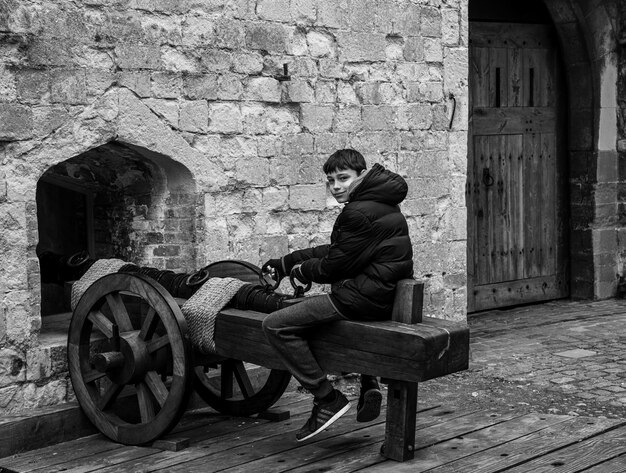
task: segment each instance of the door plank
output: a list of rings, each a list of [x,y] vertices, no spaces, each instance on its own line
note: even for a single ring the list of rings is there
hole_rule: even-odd
[[[488,309],[511,305],[543,301],[548,297],[553,297],[557,298],[566,296],[568,288],[567,278],[561,274],[552,274],[554,275],[542,276],[534,278],[527,278],[519,280],[508,281],[492,284],[478,285],[474,286],[474,296],[476,300],[476,305],[484,309]]]
[[[553,133],[556,114],[554,109],[546,107],[514,107],[508,108],[476,107],[473,111],[473,124],[477,135],[520,134],[547,130]]]
[[[485,22],[472,22],[470,31],[471,37],[471,45],[475,47],[498,47],[519,48],[545,48],[549,49],[555,47],[555,37],[553,31],[548,25],[538,24],[520,24]]]
[[[490,103],[489,98],[490,71],[489,60],[489,48],[472,48],[471,59],[472,79],[471,83],[472,91],[471,89],[473,104],[474,107],[488,107]]]

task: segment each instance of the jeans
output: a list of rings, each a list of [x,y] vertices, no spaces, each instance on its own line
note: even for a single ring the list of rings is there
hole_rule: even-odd
[[[302,302],[284,308],[270,314],[263,320],[263,329],[267,339],[277,352],[286,367],[299,382],[317,398],[321,398],[329,394],[333,390],[333,386],[327,379],[325,374],[314,357],[305,338],[311,328],[323,324],[347,319],[337,311],[327,295],[320,295],[306,297]]]

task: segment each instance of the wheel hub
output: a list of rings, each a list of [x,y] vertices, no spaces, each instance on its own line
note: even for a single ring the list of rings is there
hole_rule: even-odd
[[[144,378],[146,374],[151,368],[151,358],[147,348],[147,344],[138,337],[139,331],[135,331],[120,335],[119,342],[119,351],[105,352],[96,355],[90,360],[96,370],[106,373],[110,380],[119,385],[124,385],[138,382]]]

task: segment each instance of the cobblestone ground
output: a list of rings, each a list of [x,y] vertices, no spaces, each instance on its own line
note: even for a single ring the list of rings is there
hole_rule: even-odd
[[[612,418],[626,417],[626,300],[611,300],[596,302],[576,302],[564,301],[500,311],[490,311],[470,316],[471,340],[470,369],[465,372],[420,384],[419,395],[424,402],[438,402],[467,407],[505,409]]]

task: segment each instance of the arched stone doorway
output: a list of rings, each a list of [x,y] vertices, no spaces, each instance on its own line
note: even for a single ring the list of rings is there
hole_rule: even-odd
[[[563,204],[557,214],[556,225],[563,225],[564,236],[556,247],[563,252],[567,293],[561,291],[544,297],[545,281],[533,291],[519,291],[522,297],[502,297],[502,301],[490,296],[501,289],[510,293],[511,288],[507,281],[500,287],[488,287],[488,305],[476,304],[476,293],[474,287],[479,280],[476,275],[477,268],[472,268],[472,258],[476,262],[474,229],[470,220],[476,219],[477,205],[473,216],[468,197],[468,232],[469,300],[468,307],[470,311],[567,296],[574,298],[601,298],[615,296],[618,253],[618,240],[614,223],[617,218],[617,158],[615,142],[615,82],[611,83],[610,63],[615,52],[615,36],[610,11],[617,12],[615,1],[591,2],[584,0],[538,0],[530,2],[494,2],[486,0],[469,0],[470,38],[474,21],[485,21],[493,23],[542,24],[549,26],[555,33],[563,76],[562,83],[564,104],[563,123],[559,129],[557,143],[562,143],[564,156],[561,168],[565,189],[561,197]],[[468,184],[481,179],[476,170],[468,170]],[[475,139],[470,132],[470,148]]]
[[[43,173],[37,185],[37,222],[39,239],[37,249],[41,272],[41,312],[43,316],[69,311],[68,288],[62,276],[54,271],[58,266],[55,260],[80,252],[87,252],[91,258],[115,258],[141,265],[183,272],[196,268],[196,214],[199,201],[191,174],[187,168],[166,156],[160,155],[143,148],[113,141],[56,164]]]

